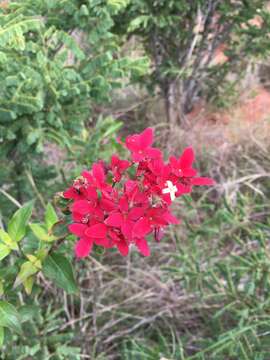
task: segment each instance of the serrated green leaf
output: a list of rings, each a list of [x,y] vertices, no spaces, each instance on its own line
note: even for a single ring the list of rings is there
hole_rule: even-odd
[[[25,236],[27,224],[31,216],[33,208],[33,202],[31,202],[26,204],[21,208],[15,212],[15,213],[11,219],[8,224],[8,233],[12,240],[18,242]]]
[[[43,265],[42,271],[46,277],[53,281],[58,286],[64,289],[68,293],[77,293],[77,288],[74,277],[72,266],[68,259],[61,254],[54,253],[54,254],[48,256],[45,261]]]
[[[19,314],[14,306],[9,303],[5,301],[0,301],[0,327],[6,327],[18,333],[21,333],[21,329],[20,318]]]
[[[45,222],[48,230],[51,230],[54,225],[58,222],[58,217],[53,207],[49,202],[46,208],[45,217]]]
[[[31,229],[37,238],[41,240],[42,241],[48,242],[52,242],[52,241],[56,240],[56,237],[52,235],[49,235],[47,230],[44,229],[42,225],[38,224],[31,224],[29,225]]]

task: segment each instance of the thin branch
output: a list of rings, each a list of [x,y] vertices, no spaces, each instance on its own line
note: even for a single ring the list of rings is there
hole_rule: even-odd
[[[31,172],[26,170],[25,172],[28,179],[30,183],[30,184],[32,187],[37,196],[40,201],[40,202],[44,209],[46,209],[46,203],[43,197],[39,191],[36,185],[33,177],[31,173]]]
[[[19,208],[23,207],[22,206],[16,199],[4,190],[0,188],[0,193],[1,193],[13,203]]]

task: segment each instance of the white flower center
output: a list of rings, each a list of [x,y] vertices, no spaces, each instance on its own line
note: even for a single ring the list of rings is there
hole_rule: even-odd
[[[168,180],[167,182],[166,180],[167,188],[164,188],[162,191],[163,194],[170,194],[171,201],[174,201],[176,197],[175,195],[178,190],[176,186],[175,185],[174,186],[172,182]]]

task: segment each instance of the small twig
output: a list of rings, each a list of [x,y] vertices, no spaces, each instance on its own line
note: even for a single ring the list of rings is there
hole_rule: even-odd
[[[66,315],[68,319],[69,322],[71,319],[71,315],[69,311],[68,306],[67,294],[65,292],[63,293],[64,297],[64,308]],[[74,329],[73,325],[72,327],[71,325],[72,329]]]
[[[157,318],[161,316],[168,311],[168,309],[164,309],[158,313],[148,318],[144,318],[133,326],[128,329],[122,331],[113,335],[109,336],[104,342],[106,344],[120,337],[122,337],[128,335],[136,330],[140,327],[148,324],[154,322]]]
[[[4,190],[0,188],[0,193],[1,193],[6,197],[19,208],[23,207],[22,206],[16,199]]]
[[[249,183],[263,177],[270,177],[270,173],[265,173],[261,174],[254,174],[245,176],[238,179],[234,181],[231,181],[221,184],[216,185],[222,187],[227,187],[238,184],[246,182],[250,182]]]
[[[79,318],[73,319],[63,325],[59,328],[59,331],[61,331],[67,328],[68,327],[73,325],[77,323],[85,320],[91,318],[93,314],[91,313],[89,314],[88,314],[84,316]]]
[[[31,172],[30,172],[26,170],[26,172],[25,172],[28,179],[30,183],[30,184],[32,187],[44,209],[46,209],[46,203],[43,197],[37,188],[37,187],[34,180],[32,175]]]
[[[0,212],[0,228],[4,229],[4,223],[3,225],[1,210]]]

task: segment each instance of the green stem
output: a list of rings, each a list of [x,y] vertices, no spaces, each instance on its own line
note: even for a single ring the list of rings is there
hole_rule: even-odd
[[[25,172],[30,184],[31,185],[39,200],[44,209],[46,209],[46,203],[42,195],[39,191],[36,185],[33,177],[31,172],[27,170]]]

